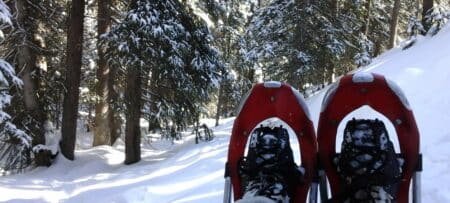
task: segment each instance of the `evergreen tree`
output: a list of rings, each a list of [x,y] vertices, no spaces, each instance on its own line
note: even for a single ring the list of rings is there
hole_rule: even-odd
[[[370,19],[370,25],[369,29],[368,38],[370,40],[374,43],[373,53],[374,57],[379,55],[388,48],[390,34],[389,33],[390,28],[391,16],[390,15],[386,15],[386,11],[391,11],[393,6],[391,1],[381,0],[371,0],[372,4],[370,14],[371,12]]]
[[[220,84],[219,88],[216,92],[217,96],[216,117],[216,125],[218,125],[219,118],[222,116],[227,117],[231,116],[239,103],[243,94],[247,92],[251,87],[252,81],[245,72],[249,72],[250,67],[243,64],[240,52],[242,37],[247,19],[246,12],[250,12],[251,3],[248,1],[240,1],[236,0],[224,1],[206,0],[208,1],[200,1],[196,3],[196,6],[208,15],[212,22],[211,26],[213,31],[214,43],[221,53],[220,58],[224,63],[226,71],[222,73],[224,75],[224,79]]]
[[[247,60],[252,62],[256,66],[261,65],[264,80],[281,80],[287,82],[303,91],[307,88],[316,88],[333,80],[333,75],[348,71],[348,67],[354,63],[354,58],[357,54],[366,52],[365,47],[360,45],[364,38],[359,32],[359,21],[348,21],[358,19],[345,11],[353,9],[344,7],[340,13],[333,12],[333,5],[328,2],[299,2],[287,0],[272,1],[267,7],[257,10],[247,30]]]
[[[170,122],[178,129],[196,120],[209,99],[209,89],[218,84],[223,67],[218,58],[218,51],[209,45],[211,37],[207,28],[187,10],[180,2],[172,0],[166,1],[139,0],[134,5],[125,18],[119,25],[113,27],[111,31],[107,36],[109,57],[111,61],[126,69],[128,86],[127,91],[133,91],[129,87],[142,88],[145,83],[139,84],[141,80],[150,78],[154,87],[143,93],[148,96],[142,99],[139,92],[126,92],[127,107],[127,129],[135,129],[126,134],[126,139],[139,140],[140,132],[134,127],[129,127],[128,125],[139,125],[139,122],[130,122],[140,118],[140,113],[129,104],[138,104],[133,107],[141,108],[141,101],[131,101],[132,97],[139,100],[143,99],[157,105],[156,112],[150,112],[158,117],[167,128]],[[137,141],[128,146],[136,151],[125,163],[131,163],[139,161],[139,142]]]
[[[8,61],[16,68],[19,75],[23,82],[23,88],[14,93],[13,104],[10,111],[14,116],[13,122],[33,137],[33,145],[45,144],[43,125],[45,119],[42,107],[42,95],[38,94],[39,86],[41,83],[42,64],[38,63],[43,54],[41,43],[42,36],[38,32],[38,28],[40,13],[37,8],[30,5],[36,2],[24,0],[18,0],[10,3],[10,8],[12,8],[12,13],[16,16],[13,20],[13,31],[8,33],[3,41],[5,58]]]
[[[22,87],[23,83],[16,75],[14,68],[7,62],[0,58],[0,173],[15,173],[20,172],[31,164],[31,144],[32,138],[23,131],[17,128],[11,121],[11,116],[3,110],[9,105],[11,101],[11,96],[9,93],[9,89],[16,87]],[[10,19],[11,15],[7,6],[2,0],[0,0],[0,24],[2,27],[6,24],[10,26],[12,25],[12,21]],[[0,30],[0,36],[4,36],[2,30]]]
[[[400,12],[401,2],[400,0],[395,0],[394,3],[393,9],[392,10],[390,26],[390,31],[389,44],[388,48],[393,48],[395,45],[396,37],[397,39],[398,21]]]
[[[5,34],[5,39],[1,41],[1,53],[4,57],[6,61],[10,62],[15,68],[23,82],[23,89],[12,89],[11,93],[14,95],[12,103],[8,108],[8,112],[13,116],[12,122],[32,137],[32,145],[35,146],[46,144],[44,124],[45,120],[51,120],[56,121],[57,125],[60,117],[59,110],[61,95],[64,88],[62,84],[63,78],[61,76],[63,52],[63,47],[65,40],[61,35],[64,31],[64,10],[62,4],[59,0],[39,1],[21,0],[7,2],[14,16],[11,20],[13,26]]]
[[[425,27],[424,29],[428,30],[428,31],[427,34],[432,35],[434,35],[438,33],[450,19],[450,11],[449,7],[448,7],[443,4],[439,4],[437,5],[436,5],[432,8],[428,10],[427,14],[425,17],[425,22],[427,27],[428,25],[428,29]]]

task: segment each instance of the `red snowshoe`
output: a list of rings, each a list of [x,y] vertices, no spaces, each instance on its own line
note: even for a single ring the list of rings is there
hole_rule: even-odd
[[[262,131],[271,132],[263,127],[255,129],[259,123],[270,118],[277,118],[281,120],[291,127],[296,134],[299,144],[301,155],[301,165],[304,169],[303,180],[297,184],[292,186],[287,190],[282,189],[277,192],[282,195],[286,191],[288,192],[289,202],[296,202],[294,203],[306,202],[311,183],[316,174],[317,146],[314,128],[308,110],[300,93],[289,85],[278,82],[266,82],[254,86],[250,92],[247,98],[243,100],[237,116],[235,120],[229,145],[228,160],[226,165],[224,202],[228,203],[232,202],[233,196],[235,201],[241,199],[244,193],[246,179],[242,174],[242,167],[248,171],[264,170],[265,167],[259,167],[262,165],[270,165],[270,158],[265,157],[262,163],[256,162],[256,168],[243,164],[245,150],[248,138],[252,134],[252,138],[263,139],[264,146],[262,148],[273,151],[273,146],[278,144],[279,137],[266,136]],[[272,175],[275,170],[270,169],[267,173],[261,172],[256,176],[269,174],[273,183],[282,183],[286,180],[282,177]],[[311,191],[310,199],[315,198],[314,192],[318,190],[313,188]],[[288,133],[283,129],[283,133],[272,133],[270,134],[285,135]],[[249,187],[257,187],[262,188],[261,184],[253,184]],[[249,158],[253,152],[250,148],[247,158]],[[285,172],[280,172],[281,176],[286,176]],[[280,165],[289,166],[293,164],[289,163]],[[284,160],[290,160],[293,158],[288,158]],[[277,184],[272,184],[272,186],[277,186]]]
[[[419,202],[421,161],[421,157],[419,153],[419,134],[413,114],[408,102],[402,92],[396,84],[386,79],[382,75],[361,72],[345,76],[328,90],[323,100],[318,129],[318,139],[320,163],[326,175],[321,177],[320,188],[322,202],[328,200],[327,188],[327,178],[331,189],[331,201],[336,202],[344,202],[342,195],[349,197],[349,190],[346,186],[354,184],[358,185],[355,177],[347,174],[349,168],[364,169],[360,174],[367,171],[367,166],[361,167],[362,164],[370,165],[376,169],[381,166],[382,161],[373,163],[372,157],[384,158],[393,175],[388,177],[384,171],[378,174],[383,176],[377,180],[392,178],[392,184],[398,177],[398,187],[387,189],[394,193],[393,201],[383,201],[405,203],[409,201],[409,190],[412,178],[413,188],[413,202]],[[348,130],[347,126],[343,143],[341,154],[336,154],[336,131],[345,116],[363,105],[367,105],[387,117],[394,125],[400,146],[400,153],[393,159],[388,157],[393,149],[384,147],[385,157],[379,156],[380,152],[374,152],[377,146],[365,143],[371,139],[364,137],[366,133],[379,137],[383,132],[375,133],[369,128],[372,123],[379,123],[379,121],[368,120],[352,121],[353,131]],[[357,146],[353,145],[351,150],[344,148],[352,139],[360,144]],[[343,160],[349,160],[359,154],[360,162],[343,163]],[[401,166],[401,173],[397,175],[397,170],[400,166],[395,158],[401,158],[405,162]],[[342,154],[352,151],[354,155],[344,155]],[[391,143],[382,137],[385,143]],[[367,160],[360,157],[368,157]],[[366,174],[366,179],[370,179]],[[373,174],[377,171],[372,170]]]

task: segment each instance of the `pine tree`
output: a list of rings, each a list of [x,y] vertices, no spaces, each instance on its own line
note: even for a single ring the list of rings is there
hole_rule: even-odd
[[[41,13],[35,10],[39,10],[31,5],[36,2],[24,0],[19,0],[10,3],[10,7],[15,18],[12,21],[14,31],[8,33],[3,41],[5,49],[5,60],[9,61],[17,70],[23,82],[23,88],[14,93],[13,104],[11,107],[11,113],[15,115],[13,122],[19,127],[26,130],[27,133],[33,137],[33,145],[45,144],[43,125],[45,119],[45,115],[42,108],[42,95],[38,94],[39,86],[41,83],[42,67],[38,60],[42,57],[43,53],[40,41],[41,36],[38,32],[38,24]]]
[[[209,45],[211,37],[207,28],[187,10],[180,2],[171,0],[165,1],[138,0],[121,23],[113,27],[106,37],[108,42],[108,58],[115,64],[123,68],[127,75],[128,91],[125,98],[127,106],[126,142],[131,142],[127,147],[126,163],[133,163],[139,161],[139,147],[140,133],[138,129],[142,100],[157,105],[158,112],[150,112],[159,118],[161,123],[170,128],[169,123],[173,123],[176,129],[180,129],[188,123],[192,123],[196,120],[209,99],[209,89],[218,83],[223,66],[218,59],[218,52]],[[130,87],[142,89],[143,85],[148,83],[142,80],[150,78],[154,87],[141,94],[147,97],[142,98],[140,92],[135,92]]]
[[[264,80],[279,80],[286,81],[295,87],[305,92],[306,87],[315,89],[333,80],[333,75],[347,71],[354,63],[354,57],[366,51],[360,44],[363,38],[359,33],[359,21],[355,21],[356,17],[349,11],[353,9],[344,5],[340,12],[336,12],[336,5],[329,2],[297,2],[287,0],[275,1],[265,7],[257,10],[247,29],[247,60],[252,62],[256,66],[261,65]]]
[[[437,4],[427,12],[427,14],[425,17],[426,26],[429,26],[428,29],[427,34],[432,35],[432,36],[438,33],[450,19],[450,8],[446,6],[443,4]],[[424,28],[427,29],[426,27]]]
[[[23,131],[17,128],[11,121],[11,117],[8,113],[4,112],[4,108],[10,104],[11,100],[11,95],[9,95],[9,89],[13,86],[22,87],[23,83],[16,75],[14,70],[10,64],[2,59],[0,59],[0,150],[0,173],[14,173],[21,172],[31,164],[31,156],[32,138]],[[0,3],[0,15],[3,21],[5,16],[4,4],[1,0]]]
[[[23,88],[19,89],[12,89],[13,100],[8,108],[8,112],[13,116],[12,122],[19,128],[32,137],[32,147],[46,144],[44,123],[48,120],[59,121],[58,106],[60,106],[60,96],[64,88],[62,82],[61,72],[62,68],[61,60],[64,55],[62,51],[65,40],[61,35],[64,30],[64,16],[62,7],[60,1],[56,0],[43,1],[21,0],[7,2],[14,17],[11,19],[12,25],[5,34],[5,39],[1,41],[1,53],[8,62],[15,68],[23,82]],[[34,157],[40,156],[38,153]]]
[[[398,20],[400,12],[400,8],[401,4],[400,0],[395,0],[394,3],[393,9],[392,10],[390,26],[390,31],[389,44],[388,48],[392,48],[395,46],[395,42],[397,35]]]
[[[7,62],[0,58],[0,150],[0,173],[14,173],[21,172],[31,164],[31,156],[30,156],[32,144],[32,138],[23,131],[17,128],[11,121],[11,116],[3,110],[9,105],[11,101],[11,96],[9,93],[10,88],[19,88],[23,86],[23,82],[16,75],[14,68]],[[0,1],[0,26],[6,25],[12,26],[11,16],[8,6],[1,0]],[[0,30],[0,36],[4,36],[2,30]]]
[[[373,5],[370,7],[372,8],[370,12],[371,13],[370,20],[369,34],[367,34],[369,40],[371,40],[374,44],[373,55],[376,56],[380,55],[382,52],[388,48],[389,38],[390,34],[389,33],[390,28],[391,16],[386,14],[386,10],[392,10],[392,5],[391,1],[381,0],[372,0]]]
[[[224,63],[226,71],[221,74],[225,77],[224,78],[216,91],[217,96],[216,115],[216,125],[218,125],[219,118],[223,116],[227,117],[231,116],[239,103],[243,94],[249,90],[253,81],[249,80],[245,72],[249,72],[250,67],[246,66],[242,63],[240,42],[244,39],[240,38],[242,37],[247,17],[245,13],[249,11],[250,5],[250,1],[237,1],[239,0],[221,1],[209,0],[207,1],[200,1],[196,3],[197,7],[205,12],[211,20],[214,40],[213,39],[214,44],[221,53],[220,58]]]

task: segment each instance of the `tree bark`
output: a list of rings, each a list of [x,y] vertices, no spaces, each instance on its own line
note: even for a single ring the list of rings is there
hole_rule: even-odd
[[[130,164],[138,162],[141,158],[140,143],[140,127],[141,105],[142,105],[141,98],[141,82],[140,69],[135,67],[130,67],[127,73],[127,79],[126,77],[127,87],[125,91],[126,107],[126,116],[125,139],[125,164]]]
[[[424,34],[426,34],[430,28],[431,26],[430,24],[426,22],[426,16],[428,11],[433,8],[434,4],[434,1],[432,0],[423,0],[422,7],[422,24],[424,28],[425,32]]]
[[[108,99],[111,110],[109,111],[108,112],[108,116],[110,127],[108,131],[109,131],[111,137],[109,145],[113,145],[114,144],[116,140],[120,137],[121,131],[122,122],[119,115],[115,112],[116,108],[112,107],[118,102],[119,98],[119,93],[115,90],[114,85],[115,81],[114,78],[117,77],[117,67],[110,67],[110,71],[111,71],[109,80],[108,81],[108,91],[109,89]]]
[[[110,126],[110,121],[108,117],[110,109],[108,102],[110,91],[109,93],[108,83],[110,75],[110,69],[107,63],[107,60],[105,56],[105,48],[100,45],[100,36],[105,33],[109,31],[111,24],[111,13],[110,9],[111,5],[111,0],[98,0],[97,23],[98,21],[97,32],[97,44],[98,60],[97,79],[98,81],[96,89],[98,98],[98,101],[95,107],[95,122],[94,137],[93,146],[103,145],[107,145],[111,144],[111,133],[109,130]]]
[[[221,113],[221,110],[223,99],[222,100],[223,95],[223,88],[221,83],[219,86],[218,102],[217,105],[215,120],[215,126],[218,126],[219,125],[219,121]]]
[[[375,57],[380,55],[382,51],[382,44],[381,40],[379,40],[377,39],[374,44],[374,57]]]
[[[141,102],[142,91],[141,88],[141,80],[140,71],[141,71],[139,67],[129,67],[127,71],[126,82],[127,86],[125,92],[126,113],[125,136],[125,164],[132,164],[137,162],[141,160],[140,153],[140,126]],[[131,10],[137,7],[137,0],[132,0],[129,6]]]
[[[67,67],[65,85],[67,89],[64,97],[63,108],[62,131],[61,130],[62,138],[60,145],[62,154],[69,160],[74,160],[74,155],[76,136],[78,106],[79,92],[82,58],[83,25],[85,1],[83,0],[72,0],[72,4],[70,12],[69,28],[67,38]]]
[[[338,0],[332,0],[331,3],[332,15],[335,19],[337,17],[338,11]]]
[[[43,127],[44,119],[45,119],[43,109],[39,103],[38,94],[39,67],[37,65],[37,52],[30,47],[30,44],[36,44],[34,37],[37,31],[37,28],[34,22],[30,22],[30,15],[33,15],[29,11],[30,4],[25,0],[17,0],[15,6],[17,10],[17,22],[20,27],[25,28],[22,32],[23,37],[22,41],[25,43],[18,45],[17,60],[17,66],[21,73],[19,75],[23,81],[23,95],[26,113],[26,115],[30,115],[34,122],[27,127],[34,138],[32,141],[33,146],[39,144],[45,144],[45,131]]]
[[[392,12],[391,18],[390,29],[390,36],[388,48],[393,48],[395,45],[395,40],[397,36],[398,19],[399,15],[400,7],[401,4],[400,0],[395,0],[394,5]]]
[[[371,0],[368,0],[366,3],[365,8],[366,6],[366,13],[367,11],[365,18],[365,23],[363,31],[364,35],[368,36],[368,35],[370,28],[371,11]]]

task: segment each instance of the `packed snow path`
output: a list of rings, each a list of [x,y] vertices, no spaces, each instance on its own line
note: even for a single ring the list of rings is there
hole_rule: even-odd
[[[222,201],[224,167],[232,124],[232,119],[228,119],[220,126],[214,129],[215,139],[211,142],[195,145],[192,137],[174,145],[165,151],[153,149],[143,149],[143,161],[129,166],[123,165],[123,143],[113,147],[98,147],[87,150],[77,150],[75,162],[69,161],[59,156],[54,164],[49,168],[39,168],[27,173],[19,175],[0,177],[0,202],[156,202],[160,203],[171,202],[182,202],[209,203]],[[424,170],[422,177],[422,202],[450,202],[450,127],[450,94],[448,90],[450,82],[450,24],[434,37],[421,39],[410,49],[403,51],[399,48],[394,49],[375,59],[373,64],[359,71],[369,71],[382,74],[398,83],[408,98],[413,109],[421,135],[421,149],[423,154]],[[322,99],[324,91],[307,100],[313,121],[317,124]],[[369,118],[377,115],[366,110],[353,114]]]

